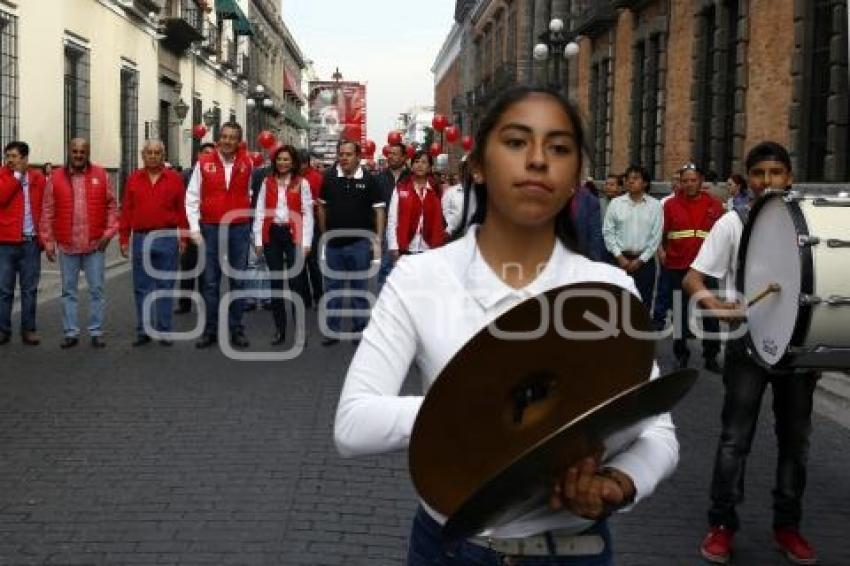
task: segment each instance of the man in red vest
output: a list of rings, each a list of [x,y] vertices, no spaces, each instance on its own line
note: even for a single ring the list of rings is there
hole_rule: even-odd
[[[29,345],[38,345],[40,340],[36,332],[36,314],[37,292],[40,275],[41,248],[38,239],[38,226],[41,214],[45,177],[36,169],[29,170],[29,145],[21,141],[12,141],[4,147],[5,166],[0,167],[0,345],[8,343],[11,336],[11,312],[13,304],[16,276],[20,281],[21,303],[21,332],[23,343]]]
[[[206,308],[206,326],[203,334],[196,344],[199,349],[207,348],[217,342],[219,322],[218,317],[222,271],[221,258],[226,255],[230,271],[242,272],[246,270],[251,240],[251,221],[252,217],[250,184],[252,172],[252,163],[246,151],[239,148],[243,131],[238,123],[228,122],[221,127],[216,151],[200,156],[192,173],[186,193],[185,207],[191,236],[195,243],[204,243],[206,263],[203,274],[203,295]],[[230,301],[227,322],[233,346],[243,348],[250,346],[243,328],[244,299]],[[228,277],[230,291],[241,291],[244,286],[244,279]],[[227,249],[219,249],[220,242],[225,242]]]
[[[183,180],[180,174],[164,166],[165,148],[160,140],[148,140],[141,151],[144,168],[135,171],[127,179],[121,210],[120,244],[121,254],[125,257],[129,256],[132,235],[132,254],[133,282],[137,319],[135,348],[151,342],[148,327],[161,334],[160,343],[167,347],[173,343],[167,335],[172,329],[172,307],[179,254],[185,247],[184,240],[178,237],[177,229],[186,227]],[[169,293],[153,301],[150,307],[149,326],[145,326],[143,309],[146,296],[156,291]],[[147,262],[154,271],[149,273],[145,266],[147,254]]]
[[[724,209],[721,202],[703,190],[703,174],[694,164],[687,164],[680,172],[680,189],[664,202],[664,223],[662,245],[658,254],[670,279],[672,296],[679,304],[679,320],[674,322],[674,353],[681,368],[687,367],[690,354],[687,343],[690,332],[688,322],[688,308],[689,297],[682,289],[683,280],[715,222],[723,215]],[[716,357],[719,352],[719,341],[711,339],[703,339],[703,353],[705,368],[719,374],[720,370]],[[702,326],[706,332],[715,334],[719,331],[716,319],[706,317]]]
[[[79,272],[84,270],[90,294],[90,319],[88,329],[92,347],[101,348],[106,345],[103,340],[105,253],[111,239],[118,232],[119,222],[118,206],[105,169],[90,163],[90,147],[87,139],[75,138],[69,143],[69,156],[66,166],[54,168],[45,190],[40,232],[48,260],[54,262],[58,254],[62,284],[63,328],[64,339],[59,346],[66,349],[78,345],[80,331],[77,320],[78,301],[77,292]]]

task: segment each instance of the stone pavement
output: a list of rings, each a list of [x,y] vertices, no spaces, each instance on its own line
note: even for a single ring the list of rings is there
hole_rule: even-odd
[[[320,347],[314,324],[306,353],[294,361],[273,363],[234,362],[217,351],[197,351],[191,343],[130,348],[134,327],[128,273],[119,273],[108,282],[107,349],[93,351],[84,340],[74,351],[60,351],[59,302],[51,299],[39,308],[42,346],[24,349],[17,336],[0,353],[0,565],[240,564],[275,565],[402,565],[410,522],[416,504],[403,453],[348,460],[338,458],[332,443],[332,421],[342,379],[353,348],[346,343],[327,349]],[[716,438],[722,388],[717,376],[704,373],[699,384],[674,412],[682,448],[679,470],[651,499],[613,521],[618,564],[638,566],[700,564],[696,548],[704,532],[708,484]],[[850,479],[850,432],[831,419],[815,417],[804,529],[821,554],[823,564],[850,565]],[[768,394],[747,476],[747,500],[741,509],[744,528],[737,541],[736,565],[759,566],[785,563],[771,547],[769,510],[775,452]],[[248,336],[256,346],[267,343],[271,333],[270,313],[260,311],[248,315]],[[670,359],[664,346],[661,360]]]

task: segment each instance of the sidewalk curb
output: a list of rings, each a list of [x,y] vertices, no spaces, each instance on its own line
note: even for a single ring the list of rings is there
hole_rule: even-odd
[[[830,371],[823,373],[817,385],[815,396],[815,411],[835,421],[845,428],[850,429],[850,375],[843,372]]]

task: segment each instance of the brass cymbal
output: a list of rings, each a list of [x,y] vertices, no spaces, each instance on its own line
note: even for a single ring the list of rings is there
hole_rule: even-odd
[[[504,524],[546,504],[551,496],[556,479],[562,477],[568,466],[593,453],[600,446],[608,447],[611,435],[626,436],[617,440],[621,445],[630,443],[637,437],[649,418],[670,410],[690,389],[697,379],[698,370],[684,369],[637,385],[570,422],[549,437],[529,449],[506,468],[487,481],[451,515],[443,528],[443,534],[449,541],[473,536],[487,528]]]
[[[651,331],[648,313],[639,299],[626,290],[608,283],[583,283],[559,287],[519,304],[474,336],[450,361],[430,389],[418,413],[411,437],[409,463],[412,479],[419,494],[428,505],[445,516],[452,516],[488,481],[496,477],[532,448],[552,436],[567,424],[636,385],[649,381],[654,355],[654,342],[623,330]],[[507,339],[489,328],[494,327],[502,333],[538,331],[532,340]]]

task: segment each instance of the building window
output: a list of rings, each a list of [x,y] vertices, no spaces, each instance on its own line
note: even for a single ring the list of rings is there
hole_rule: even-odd
[[[120,128],[121,150],[121,166],[119,184],[122,190],[127,177],[137,168],[138,144],[138,71],[128,68],[122,68],[120,75]]]
[[[517,2],[513,1],[508,7],[507,26],[507,61],[513,64],[515,64],[517,60],[517,51],[518,47],[517,42]]]
[[[90,130],[90,66],[88,49],[67,43],[64,48],[64,137],[66,148],[71,139],[78,137],[88,139]]]
[[[203,124],[203,116],[202,101],[198,96],[193,96],[192,103],[192,123],[193,127],[197,125]],[[193,166],[197,155],[200,150],[200,146],[202,142],[193,135],[192,138],[192,156],[191,158]]]
[[[218,140],[222,123],[222,112],[220,107],[216,105],[213,110],[214,118],[214,122],[212,127],[213,135],[213,140]]]
[[[4,147],[9,142],[18,138],[18,65],[17,38],[17,17],[0,11],[0,147]]]
[[[796,13],[797,48],[792,69],[793,81],[793,101],[791,113],[792,151],[796,179],[813,182],[837,182],[850,180],[850,127],[848,83],[848,45],[847,6],[845,0],[813,0],[804,3]]]
[[[591,66],[590,87],[589,97],[590,103],[592,154],[592,168],[593,176],[598,179],[603,179],[608,175],[611,158],[611,120],[612,62],[610,58],[603,58]]]
[[[738,91],[745,87],[739,83],[738,67],[743,63],[739,59],[741,8],[739,0],[727,0],[721,3],[708,5],[700,12],[697,22],[697,36],[695,60],[695,83],[697,87],[695,92],[693,121],[695,135],[693,147],[694,158],[703,170],[715,172],[722,178],[727,177],[740,167],[741,145],[745,132],[736,130],[736,116],[744,111],[736,101]]]
[[[631,136],[630,163],[643,165],[656,179],[660,176],[660,137],[662,108],[661,103],[663,84],[662,76],[663,70],[660,65],[664,39],[662,34],[654,34],[635,43],[633,60],[634,64],[632,99]]]

